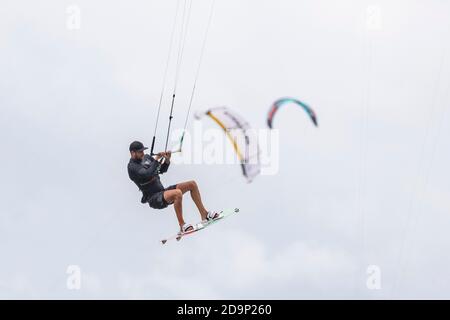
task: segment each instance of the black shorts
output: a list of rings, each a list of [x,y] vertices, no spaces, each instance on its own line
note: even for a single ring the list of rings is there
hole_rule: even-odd
[[[153,194],[148,197],[148,202],[150,207],[156,209],[163,209],[167,207],[170,203],[167,202],[164,198],[164,192],[168,190],[171,190],[176,189],[176,185],[172,185],[161,191]]]

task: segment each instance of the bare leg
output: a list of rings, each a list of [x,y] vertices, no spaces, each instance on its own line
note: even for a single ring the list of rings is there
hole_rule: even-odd
[[[167,202],[167,203],[171,204],[173,203],[177,218],[180,228],[185,224],[185,222],[183,218],[182,207],[182,197],[183,195],[181,191],[182,190],[176,189],[172,190],[169,190],[164,192],[164,198]]]
[[[189,190],[193,201],[197,207],[201,216],[202,220],[206,219],[207,211],[202,202],[200,192],[198,187],[195,181],[187,181],[189,182],[185,182],[178,184],[177,184],[176,188],[180,190],[181,190],[182,194],[187,193]]]

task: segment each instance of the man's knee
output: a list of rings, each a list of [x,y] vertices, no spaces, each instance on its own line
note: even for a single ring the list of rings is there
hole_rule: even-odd
[[[180,189],[176,189],[172,192],[174,192],[173,195],[175,201],[183,199],[182,198],[183,194],[181,190]]]
[[[197,181],[192,180],[187,183],[189,183],[189,187],[192,189],[197,189],[198,187],[197,183],[195,182]]]

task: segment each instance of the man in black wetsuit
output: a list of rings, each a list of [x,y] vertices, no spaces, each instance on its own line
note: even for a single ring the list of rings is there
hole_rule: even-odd
[[[131,156],[128,166],[128,173],[131,180],[136,184],[143,194],[141,201],[143,203],[149,203],[150,207],[157,209],[162,209],[173,203],[181,232],[187,232],[193,230],[193,226],[184,222],[182,210],[182,202],[183,194],[189,191],[194,202],[198,209],[201,216],[202,220],[209,220],[218,218],[218,213],[207,211],[202,202],[198,186],[195,181],[184,182],[164,188],[160,180],[159,175],[166,172],[170,166],[171,152],[163,152],[158,154],[154,157],[143,152],[147,149],[140,141],[135,141],[130,144],[129,149]]]

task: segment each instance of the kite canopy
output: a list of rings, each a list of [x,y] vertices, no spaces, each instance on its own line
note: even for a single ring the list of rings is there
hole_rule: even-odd
[[[289,104],[296,104],[304,109],[316,127],[318,126],[317,118],[314,111],[306,104],[299,100],[292,98],[282,98],[277,100],[276,100],[271,107],[268,115],[267,122],[268,127],[271,129],[273,128],[273,119],[279,108],[284,105]]]
[[[195,117],[199,119],[206,116],[212,119],[215,123],[221,127],[232,144],[235,152],[241,164],[243,174],[249,183],[260,173],[261,166],[259,156],[259,147],[256,133],[251,128],[247,121],[235,112],[226,107],[217,107],[209,109],[205,112],[196,113]]]

